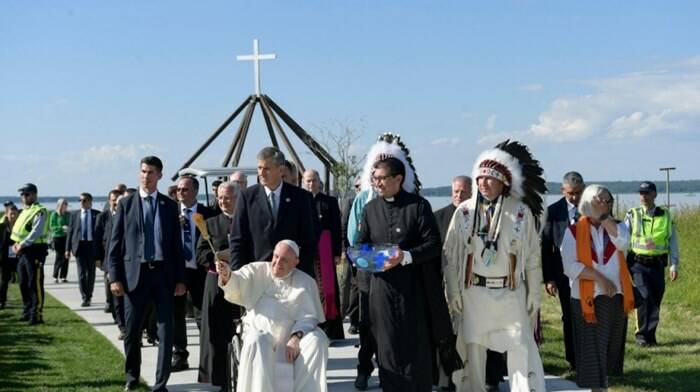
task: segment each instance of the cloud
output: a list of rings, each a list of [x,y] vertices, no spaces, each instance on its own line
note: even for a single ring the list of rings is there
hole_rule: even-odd
[[[539,91],[543,90],[543,85],[536,83],[532,83],[534,84],[527,84],[516,87],[516,90],[523,91]]]
[[[492,130],[495,128],[497,116],[495,114],[491,114],[488,118],[486,123],[485,128],[490,131],[491,130]]]
[[[162,153],[165,149],[152,145],[144,144],[138,145],[134,144],[126,145],[115,144],[117,145],[105,145],[91,146],[85,149],[81,150],[66,151],[59,155],[57,164],[62,171],[70,173],[79,173],[92,172],[97,169],[115,169],[127,167],[133,168],[144,155]]]
[[[461,138],[455,137],[450,138],[446,137],[442,137],[444,138],[439,138],[432,141],[431,140],[431,145],[446,146],[451,147],[459,145],[461,142]]]
[[[537,121],[529,126],[525,131],[531,136],[555,142],[580,141],[595,137],[601,137],[609,139],[638,138],[656,134],[671,135],[694,132],[697,125],[700,121],[700,59],[693,58],[662,70],[652,70],[629,73],[618,76],[583,82],[593,90],[590,94],[557,98],[550,105],[549,109],[539,114]]]

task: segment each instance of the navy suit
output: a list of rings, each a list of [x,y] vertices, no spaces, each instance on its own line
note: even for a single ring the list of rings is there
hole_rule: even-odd
[[[161,260],[146,262],[144,258],[144,233],[143,202],[138,192],[119,200],[116,214],[112,217],[112,228],[108,254],[109,277],[111,282],[121,282],[125,290],[125,312],[126,334],[124,341],[126,360],[125,366],[127,383],[138,382],[140,375],[141,353],[141,327],[147,306],[152,302],[155,306],[157,315],[159,344],[156,380],[153,390],[164,390],[170,374],[172,352],[174,292],[176,283],[185,283],[185,268],[180,229],[178,204],[159,192],[155,200],[157,217],[160,221],[161,236],[154,235],[155,241],[160,244],[163,256]]]
[[[253,261],[270,261],[275,246],[280,240],[287,239],[295,241],[300,248],[300,261],[298,268],[313,277],[315,276],[313,261],[316,251],[316,243],[314,227],[314,218],[312,210],[312,199],[310,193],[298,187],[284,183],[280,194],[277,218],[273,219],[272,213],[264,187],[259,184],[253,185],[242,191],[237,200],[233,220],[232,230],[230,238],[231,262],[231,268],[235,270]]]
[[[66,250],[70,251],[75,257],[77,262],[79,287],[82,299],[85,303],[91,301],[94,289],[96,261],[99,255],[98,250],[100,239],[96,237],[97,218],[101,211],[94,209],[89,209],[87,218],[91,220],[89,226],[91,240],[87,240],[83,238],[83,232],[81,214],[83,209],[79,209],[71,212],[66,244]]]
[[[564,274],[560,247],[566,230],[571,224],[569,219],[568,204],[565,198],[562,198],[548,207],[547,214],[547,220],[542,233],[542,261],[543,279],[545,283],[552,281],[556,283],[562,312],[562,318],[566,358],[572,369],[575,369],[575,363],[573,334],[570,304],[571,291],[568,277]]]

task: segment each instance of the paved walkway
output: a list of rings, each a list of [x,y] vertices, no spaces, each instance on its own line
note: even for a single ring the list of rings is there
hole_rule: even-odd
[[[96,285],[91,306],[86,308],[80,307],[81,301],[77,281],[77,268],[74,260],[71,260],[68,277],[69,283],[54,283],[52,277],[54,256],[50,253],[45,268],[46,277],[45,290],[83,318],[111,342],[123,354],[123,342],[117,339],[118,330],[112,319],[111,315],[103,311],[105,298],[104,285],[101,270],[97,272]],[[355,375],[357,338],[355,337],[333,343],[330,349],[327,377],[330,391],[336,392],[347,391],[355,391],[353,384]],[[211,385],[197,383],[197,369],[199,361],[199,338],[197,327],[193,320],[188,320],[187,326],[189,359],[190,369],[182,372],[172,373],[168,385],[169,391],[214,391],[219,390]],[[157,347],[153,346],[145,346],[142,350],[142,364],[141,377],[150,385],[154,384]],[[554,377],[548,376],[547,381],[547,390],[552,391],[583,391],[569,381]],[[370,381],[370,390],[380,390],[376,369]],[[501,391],[508,391],[507,384],[501,383]]]

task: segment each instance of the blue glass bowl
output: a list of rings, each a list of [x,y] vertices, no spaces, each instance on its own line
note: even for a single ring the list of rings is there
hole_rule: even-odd
[[[372,272],[378,272],[382,271],[387,259],[397,254],[399,249],[397,245],[391,244],[360,244],[351,247],[346,250],[346,253],[349,259],[357,269]]]

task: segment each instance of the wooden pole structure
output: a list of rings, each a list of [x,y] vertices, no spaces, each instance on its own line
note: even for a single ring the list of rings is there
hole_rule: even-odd
[[[666,191],[667,201],[666,205],[669,210],[671,208],[670,197],[670,171],[677,169],[674,167],[667,167],[665,168],[661,168],[658,170],[662,171],[666,171]]]

